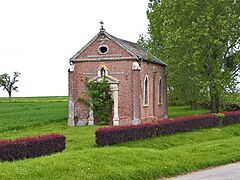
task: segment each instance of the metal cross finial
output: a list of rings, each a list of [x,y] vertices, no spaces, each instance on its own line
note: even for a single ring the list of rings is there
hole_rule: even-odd
[[[100,22],[101,26],[101,29],[103,29],[103,23],[104,25],[103,21]]]

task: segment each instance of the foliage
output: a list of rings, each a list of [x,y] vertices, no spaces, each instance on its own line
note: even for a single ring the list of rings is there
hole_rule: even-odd
[[[149,51],[149,47],[150,43],[147,41],[149,41],[149,37],[148,37],[145,35],[141,34],[139,37],[138,41],[137,42],[140,46],[147,50],[148,49]]]
[[[66,137],[62,135],[58,134],[46,134],[48,135],[44,135],[33,137],[28,137],[20,138],[13,140],[0,140],[0,161],[13,161],[26,158],[32,158],[41,156],[45,155],[49,155],[54,153],[61,152],[65,149],[65,143]]]
[[[224,117],[222,121],[222,125],[226,126],[227,125],[240,122],[240,110],[237,111],[225,112],[223,112],[223,113],[225,117]]]
[[[237,93],[225,93],[224,99],[224,103],[222,107],[221,107],[223,111],[229,111],[240,110],[240,92],[235,92]]]
[[[45,156],[37,158],[11,162],[0,162],[0,179],[9,179],[9,177],[14,180],[31,179],[128,179],[156,179],[178,175],[210,167],[239,161],[240,157],[239,153],[240,149],[240,123],[229,126],[218,128],[204,129],[186,133],[180,133],[143,140],[126,142],[107,147],[97,148],[95,142],[95,133],[97,126],[68,127],[66,122],[67,116],[67,103],[63,102],[54,103],[50,101],[52,98],[43,103],[27,103],[27,99],[23,98],[24,103],[9,103],[7,108],[4,106],[5,111],[13,106],[12,112],[0,117],[0,127],[8,125],[14,126],[15,130],[11,127],[8,131],[0,132],[1,139],[11,139],[26,136],[35,136],[48,133],[57,132],[66,135],[66,149],[61,153],[55,154],[51,156]],[[30,126],[26,126],[23,130],[21,123],[19,128],[17,127],[18,123],[23,122],[23,118],[19,122],[11,123],[16,120],[18,116],[24,116],[29,119],[34,118],[30,121],[26,121],[28,125],[43,122],[47,123]],[[189,113],[198,114],[188,108],[184,108],[178,107],[174,108],[170,107],[168,113],[178,115],[184,109],[184,113],[189,109]],[[4,103],[0,103],[0,112],[2,109]],[[58,121],[51,120],[55,115]],[[46,113],[46,109],[50,109],[50,113]],[[33,114],[30,112],[35,109]],[[39,105],[39,110],[36,112]],[[36,97],[35,101],[38,101]]]
[[[219,126],[222,126],[222,123],[225,117],[225,114],[221,113],[214,114],[217,116],[217,117],[219,121]]]
[[[20,76],[21,73],[17,72],[14,72],[12,80],[11,79],[10,75],[7,74],[7,73],[0,75],[0,87],[2,86],[4,91],[5,89],[8,93],[10,99],[11,97],[11,95],[13,91],[17,91],[18,93],[18,86],[15,86],[13,85],[19,81],[17,78]]]
[[[237,103],[225,103],[224,102],[223,111],[231,111],[240,110],[240,101],[237,105]]]
[[[99,125],[105,125],[109,124],[109,115],[111,114],[113,103],[110,92],[110,85],[106,80],[104,77],[101,81],[94,81],[88,82],[87,78],[85,81],[85,84],[87,88],[87,94],[89,95],[90,99],[79,98],[79,101],[91,106],[91,108],[93,111],[93,116],[99,120]]]
[[[211,1],[205,0],[191,0],[187,2],[179,1],[155,0],[150,0],[148,11],[147,13],[149,21],[149,32],[150,38],[145,40],[148,44],[148,49],[162,59],[168,64],[168,70],[169,90],[172,98],[177,98],[178,101],[190,104],[195,108],[197,102],[210,102],[211,112],[219,112],[220,103],[224,97],[224,92],[232,92],[236,91],[236,86],[238,82],[240,58],[239,48],[240,40],[240,25],[239,21],[240,11],[240,4],[235,1],[223,1],[215,0]]]

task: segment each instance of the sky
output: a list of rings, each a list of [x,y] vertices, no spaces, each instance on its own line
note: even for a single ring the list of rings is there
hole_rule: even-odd
[[[104,22],[104,27],[107,32],[119,38],[134,42],[138,40],[140,34],[147,34],[148,21],[146,13],[148,4],[148,0],[60,0],[9,0],[5,1],[0,1],[0,74],[7,73],[12,76],[14,71],[20,72],[19,82],[16,84],[19,88],[19,92],[13,92],[12,97],[19,97],[48,96],[68,96],[68,77],[69,59],[98,33],[100,29],[100,21]],[[7,91],[0,90],[0,97],[8,97]]]

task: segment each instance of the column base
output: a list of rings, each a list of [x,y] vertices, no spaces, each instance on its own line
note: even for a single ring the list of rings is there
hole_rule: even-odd
[[[114,119],[116,118],[113,118],[113,125],[120,125],[120,123],[118,118]]]
[[[132,122],[133,125],[141,124],[141,120],[139,119],[133,119]]]
[[[90,117],[88,120],[88,125],[94,125],[94,119]]]
[[[79,119],[76,124],[78,126],[82,126],[87,124],[87,120],[83,119]]]
[[[75,124],[75,123],[74,119],[68,119],[68,126],[74,126]]]

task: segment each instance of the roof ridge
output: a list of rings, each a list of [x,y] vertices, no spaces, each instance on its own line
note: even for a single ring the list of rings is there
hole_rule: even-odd
[[[130,41],[119,38],[112,35],[106,32],[107,35],[111,37],[116,41],[123,47],[132,53],[139,58],[141,58],[146,61],[152,61],[148,59],[149,52],[147,50],[137,43]],[[166,66],[168,65],[166,64],[159,59],[154,55],[150,53],[152,57],[153,57],[152,62],[156,63]]]
[[[93,38],[70,59],[70,61],[72,61],[80,55],[78,54],[80,54],[96,40],[99,35],[104,34],[114,41],[132,55],[136,58],[150,62],[160,64],[164,66],[168,66],[167,65],[155,56],[147,51],[147,50],[137,43],[119,38],[112,35],[108,33],[104,30],[100,30],[100,32],[96,34]],[[151,59],[148,58],[149,54],[151,54]]]

